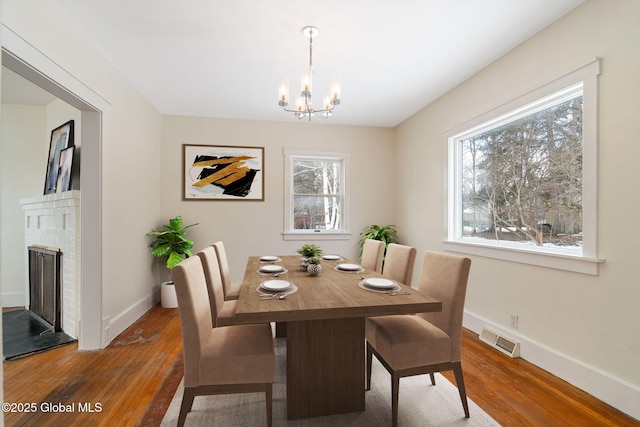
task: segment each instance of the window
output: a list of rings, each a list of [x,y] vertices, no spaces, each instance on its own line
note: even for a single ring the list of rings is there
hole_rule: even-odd
[[[527,108],[515,117],[509,117],[508,122],[483,126],[475,132],[457,137],[461,159],[461,238],[466,239],[516,242],[526,245],[569,248],[581,254],[582,240],[582,121],[583,103],[582,88],[581,84],[541,101],[540,111],[531,111]]]
[[[449,198],[447,242],[449,249],[471,253],[595,274],[597,270],[574,260],[600,261],[595,258],[595,78],[599,63],[594,62],[584,80],[584,69],[511,103],[506,111],[490,113],[475,123],[449,137]],[[559,84],[578,79],[567,86],[558,89]]]
[[[285,149],[285,179],[287,179],[285,201],[285,239],[309,238],[309,234],[314,234],[314,238],[325,239],[345,238],[349,233],[348,200],[348,183],[346,178],[349,165],[350,154],[342,152],[302,150],[295,150]]]

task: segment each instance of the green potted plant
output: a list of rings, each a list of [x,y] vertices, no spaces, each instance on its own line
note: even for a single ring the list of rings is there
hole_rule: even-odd
[[[152,250],[152,255],[158,257],[162,257],[164,263],[169,270],[179,263],[186,257],[192,256],[191,248],[193,247],[193,242],[185,237],[187,229],[199,224],[193,224],[183,227],[183,220],[181,216],[177,216],[174,218],[170,219],[168,224],[163,225],[159,230],[147,233],[148,236],[153,236],[157,238],[149,245]]]
[[[360,254],[362,254],[362,250],[365,240],[370,239],[382,241],[385,243],[385,248],[391,243],[398,243],[397,232],[394,225],[387,225],[383,226],[373,225],[366,225],[362,230],[360,234],[361,237],[359,242]]]
[[[159,230],[149,232],[146,235],[156,237],[149,246],[152,250],[151,255],[162,258],[162,262],[169,270],[186,258],[192,256],[191,249],[194,243],[185,237],[187,229],[199,224],[193,224],[183,227],[183,220],[180,215],[170,219],[168,224],[163,225]],[[161,305],[168,308],[177,307],[177,299],[175,295],[175,290],[172,280],[161,284]]]
[[[301,255],[301,264],[305,269],[308,264],[308,260],[311,258],[320,256],[322,253],[322,249],[318,246],[314,244],[305,244],[297,250],[297,253]]]

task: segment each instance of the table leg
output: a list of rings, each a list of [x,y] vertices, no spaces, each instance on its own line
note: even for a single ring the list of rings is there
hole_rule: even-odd
[[[286,322],[276,322],[276,338],[286,338],[286,330],[287,332],[286,326],[287,326]]]
[[[287,419],[296,419],[360,411],[365,410],[365,369],[364,318],[350,318],[345,319],[316,320],[287,322]]]

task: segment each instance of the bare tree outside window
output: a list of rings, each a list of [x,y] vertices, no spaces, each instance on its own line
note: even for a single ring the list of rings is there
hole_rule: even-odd
[[[462,149],[462,237],[499,241],[519,242],[540,246],[582,247],[582,145],[583,99],[581,95],[542,110],[459,141]]]
[[[294,159],[293,164],[293,199],[294,229],[299,230],[305,229],[322,230],[340,230],[342,226],[342,212],[341,205],[342,201],[341,174],[341,161],[332,159]]]

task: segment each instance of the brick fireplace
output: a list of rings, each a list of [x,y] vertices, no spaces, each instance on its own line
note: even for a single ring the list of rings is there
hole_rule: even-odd
[[[28,198],[20,200],[24,213],[25,241],[24,250],[26,254],[30,246],[44,246],[58,248],[62,253],[61,321],[63,331],[75,339],[78,335],[78,326],[80,319],[80,260],[81,253],[80,246],[80,191],[75,191],[66,192]],[[29,292],[28,273],[28,256],[25,268],[27,275],[26,292]]]

